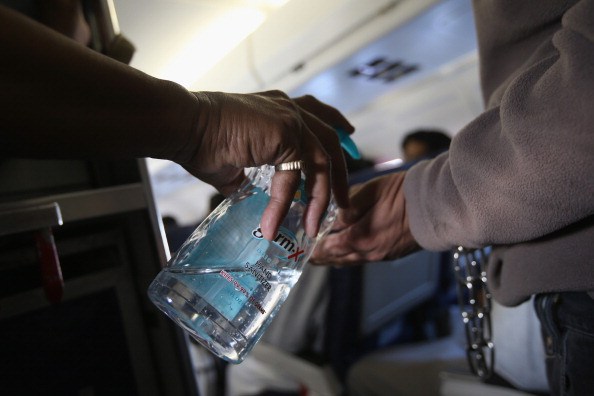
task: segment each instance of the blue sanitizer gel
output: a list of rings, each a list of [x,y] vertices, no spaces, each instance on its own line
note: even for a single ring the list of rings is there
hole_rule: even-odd
[[[261,216],[270,199],[268,191],[274,168],[269,166],[251,169],[248,175],[250,181],[216,208],[193,233],[150,285],[148,293],[151,300],[172,319],[186,330],[203,345],[221,358],[233,363],[239,363],[258,341],[297,281],[304,265],[313,250],[316,240],[307,237],[303,227],[303,214],[307,203],[302,180],[288,214],[273,241],[264,240],[259,225]],[[335,210],[332,202],[322,225],[320,236],[329,229],[335,217]]]

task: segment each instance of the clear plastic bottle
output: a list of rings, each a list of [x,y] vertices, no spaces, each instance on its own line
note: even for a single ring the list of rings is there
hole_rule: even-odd
[[[332,201],[322,222],[319,236],[315,239],[310,238],[304,233],[303,216],[307,200],[305,193],[303,176],[288,213],[273,241],[264,240],[259,225],[261,216],[270,199],[269,190],[275,167],[267,166],[249,169],[248,180],[237,192],[226,199],[202,222],[150,285],[148,293],[152,302],[208,349],[220,357],[232,363],[240,363],[261,337],[297,281],[318,240],[329,230],[336,216],[336,206]]]

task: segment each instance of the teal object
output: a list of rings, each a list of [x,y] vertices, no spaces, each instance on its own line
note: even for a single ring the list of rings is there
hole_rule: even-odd
[[[230,363],[240,363],[252,349],[273,319],[298,279],[318,240],[329,231],[336,216],[335,202],[331,202],[322,221],[318,238],[310,238],[306,235],[303,223],[307,202],[303,172],[300,184],[290,208],[273,240],[264,240],[259,221],[270,200],[270,188],[275,166],[266,165],[250,170],[242,187],[222,202],[197,228],[155,278],[149,287],[148,294],[151,301],[162,311],[211,352]]]
[[[339,137],[340,142],[342,147],[353,159],[357,160],[361,159],[361,155],[356,145],[347,132],[339,128],[336,128],[336,131]]]

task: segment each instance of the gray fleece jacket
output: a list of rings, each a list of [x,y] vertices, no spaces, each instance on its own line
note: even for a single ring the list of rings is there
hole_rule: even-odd
[[[471,248],[492,245],[493,251],[488,264],[489,285],[495,299],[506,306],[519,304],[533,294],[554,291],[594,291],[594,0],[568,1],[540,0],[474,0],[474,6],[478,37],[482,87],[486,110],[456,135],[449,151],[433,160],[421,162],[408,171],[404,186],[411,229],[414,236],[425,249],[444,250],[460,245]]]

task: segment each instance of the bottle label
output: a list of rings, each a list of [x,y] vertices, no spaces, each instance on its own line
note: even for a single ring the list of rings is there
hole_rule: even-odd
[[[276,237],[271,241],[285,251],[287,255],[283,257],[284,256],[279,256],[278,259],[285,261],[295,260],[293,261],[297,263],[306,250],[300,248],[297,244],[297,239],[294,234],[294,233],[282,227],[281,227]],[[252,231],[252,236],[258,239],[262,239],[263,235],[260,226]]]
[[[254,306],[261,314],[265,314],[266,312],[260,301],[259,301],[237,280],[230,274],[226,270],[222,270],[218,273],[233,286],[235,290],[237,290],[244,295],[248,302]],[[225,313],[228,320],[232,318],[242,309],[243,300],[234,300],[238,303],[233,302],[228,305],[227,310],[223,312]],[[234,293],[232,291],[230,294],[231,298],[233,298]]]

